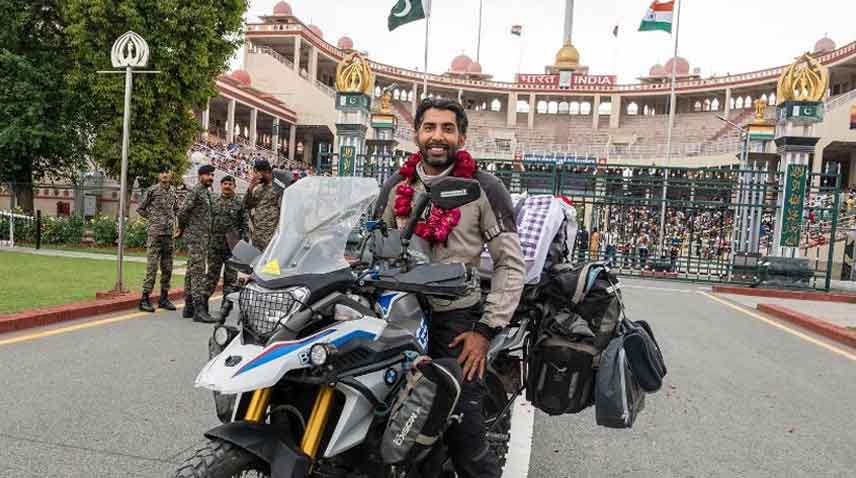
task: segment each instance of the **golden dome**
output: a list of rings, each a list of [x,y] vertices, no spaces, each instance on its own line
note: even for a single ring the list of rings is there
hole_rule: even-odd
[[[579,64],[580,56],[578,51],[570,42],[566,42],[564,46],[559,50],[556,56],[555,66],[558,68],[576,68]]]

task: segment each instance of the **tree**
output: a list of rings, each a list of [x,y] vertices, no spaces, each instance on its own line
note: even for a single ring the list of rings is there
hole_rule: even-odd
[[[93,137],[92,152],[94,160],[115,178],[119,176],[121,165],[122,114],[124,105],[124,76],[96,74],[97,70],[111,70],[110,53],[113,41],[126,31],[133,30],[147,41],[150,51],[148,69],[159,70],[159,75],[135,75],[132,102],[128,184],[138,179],[141,184],[149,184],[156,179],[158,166],[166,163],[179,173],[188,166],[187,152],[200,128],[191,111],[204,109],[208,99],[215,95],[215,78],[227,67],[227,63],[242,41],[243,15],[247,8],[246,0],[222,0],[215,2],[200,0],[67,0],[69,4],[67,22],[74,67],[70,74],[70,84],[85,113],[87,137]]]
[[[11,0],[0,0],[0,9],[5,17],[0,32],[0,180],[12,183],[17,202],[22,209],[31,213],[34,207],[32,183],[47,176],[55,178],[72,178],[84,160],[76,106],[69,98],[65,75],[69,64],[62,12],[64,1],[48,0],[33,1]]]

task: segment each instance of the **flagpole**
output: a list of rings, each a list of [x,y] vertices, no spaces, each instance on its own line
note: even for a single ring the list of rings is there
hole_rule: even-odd
[[[425,6],[427,7],[425,13],[426,14],[425,31],[424,57],[423,74],[424,72],[423,87],[423,94],[426,99],[428,96],[428,62],[429,40],[431,9],[431,0],[426,0]]]
[[[484,0],[480,0],[479,11],[479,18],[478,29],[476,61],[480,65],[480,54],[481,42],[482,28],[483,12],[483,8]]]
[[[670,94],[668,122],[667,129],[667,145],[665,159],[665,166],[663,187],[661,205],[661,211],[659,237],[659,252],[661,256],[665,253],[665,228],[666,210],[669,169],[671,158],[672,137],[674,120],[676,112],[676,71],[678,54],[681,5],[681,0],[676,0],[675,24],[674,45],[674,53],[672,59],[672,64]]]

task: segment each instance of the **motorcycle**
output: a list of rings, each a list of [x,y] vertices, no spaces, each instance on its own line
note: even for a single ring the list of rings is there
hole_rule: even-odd
[[[441,439],[422,463],[386,464],[378,452],[391,407],[411,365],[427,351],[427,297],[456,298],[480,287],[478,272],[462,264],[440,264],[427,261],[428,245],[412,233],[418,219],[430,205],[450,210],[477,200],[481,192],[475,181],[448,177],[435,183],[429,192],[415,196],[413,219],[400,231],[365,217],[380,189],[373,178],[307,177],[285,190],[278,232],[263,253],[240,241],[233,250],[233,265],[251,275],[251,280],[229,299],[235,301],[237,321],[216,327],[211,340],[214,355],[197,376],[195,386],[213,391],[223,424],[206,432],[207,443],[176,470],[177,478],[216,478],[258,476],[275,478],[332,477],[386,477],[455,476]],[[530,322],[525,310],[490,343],[485,381],[488,389],[484,403],[488,443],[504,466],[510,436],[511,406],[522,391],[521,356]]]

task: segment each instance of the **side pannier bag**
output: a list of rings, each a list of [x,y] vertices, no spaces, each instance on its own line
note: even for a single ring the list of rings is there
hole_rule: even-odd
[[[555,265],[550,272],[550,282],[544,291],[550,298],[568,307],[587,321],[595,335],[594,344],[600,349],[604,349],[613,336],[621,315],[620,286],[616,277],[605,263],[596,262],[574,267],[566,263]]]
[[[432,360],[425,357],[417,360],[413,367],[407,374],[403,385],[391,409],[389,419],[381,441],[381,456],[386,464],[416,463],[422,461],[429,453],[446,430],[461,394],[462,371],[460,367],[454,359],[444,359]]]
[[[654,393],[660,389],[667,371],[661,350],[648,323],[642,320],[638,321],[632,321],[624,318],[622,325],[624,332],[623,342],[630,368],[637,382],[645,392]]]
[[[639,412],[644,409],[645,395],[643,391],[636,381],[630,369],[623,343],[624,336],[619,333],[608,345],[601,355],[598,370],[596,375],[595,396],[596,424],[611,428],[631,428]]]
[[[594,336],[586,321],[577,315],[567,312],[560,312],[554,317],[544,321],[530,350],[527,362],[528,366],[526,397],[535,407],[551,415],[558,415],[579,412],[593,404],[594,378],[594,369],[599,350],[593,343]]]

